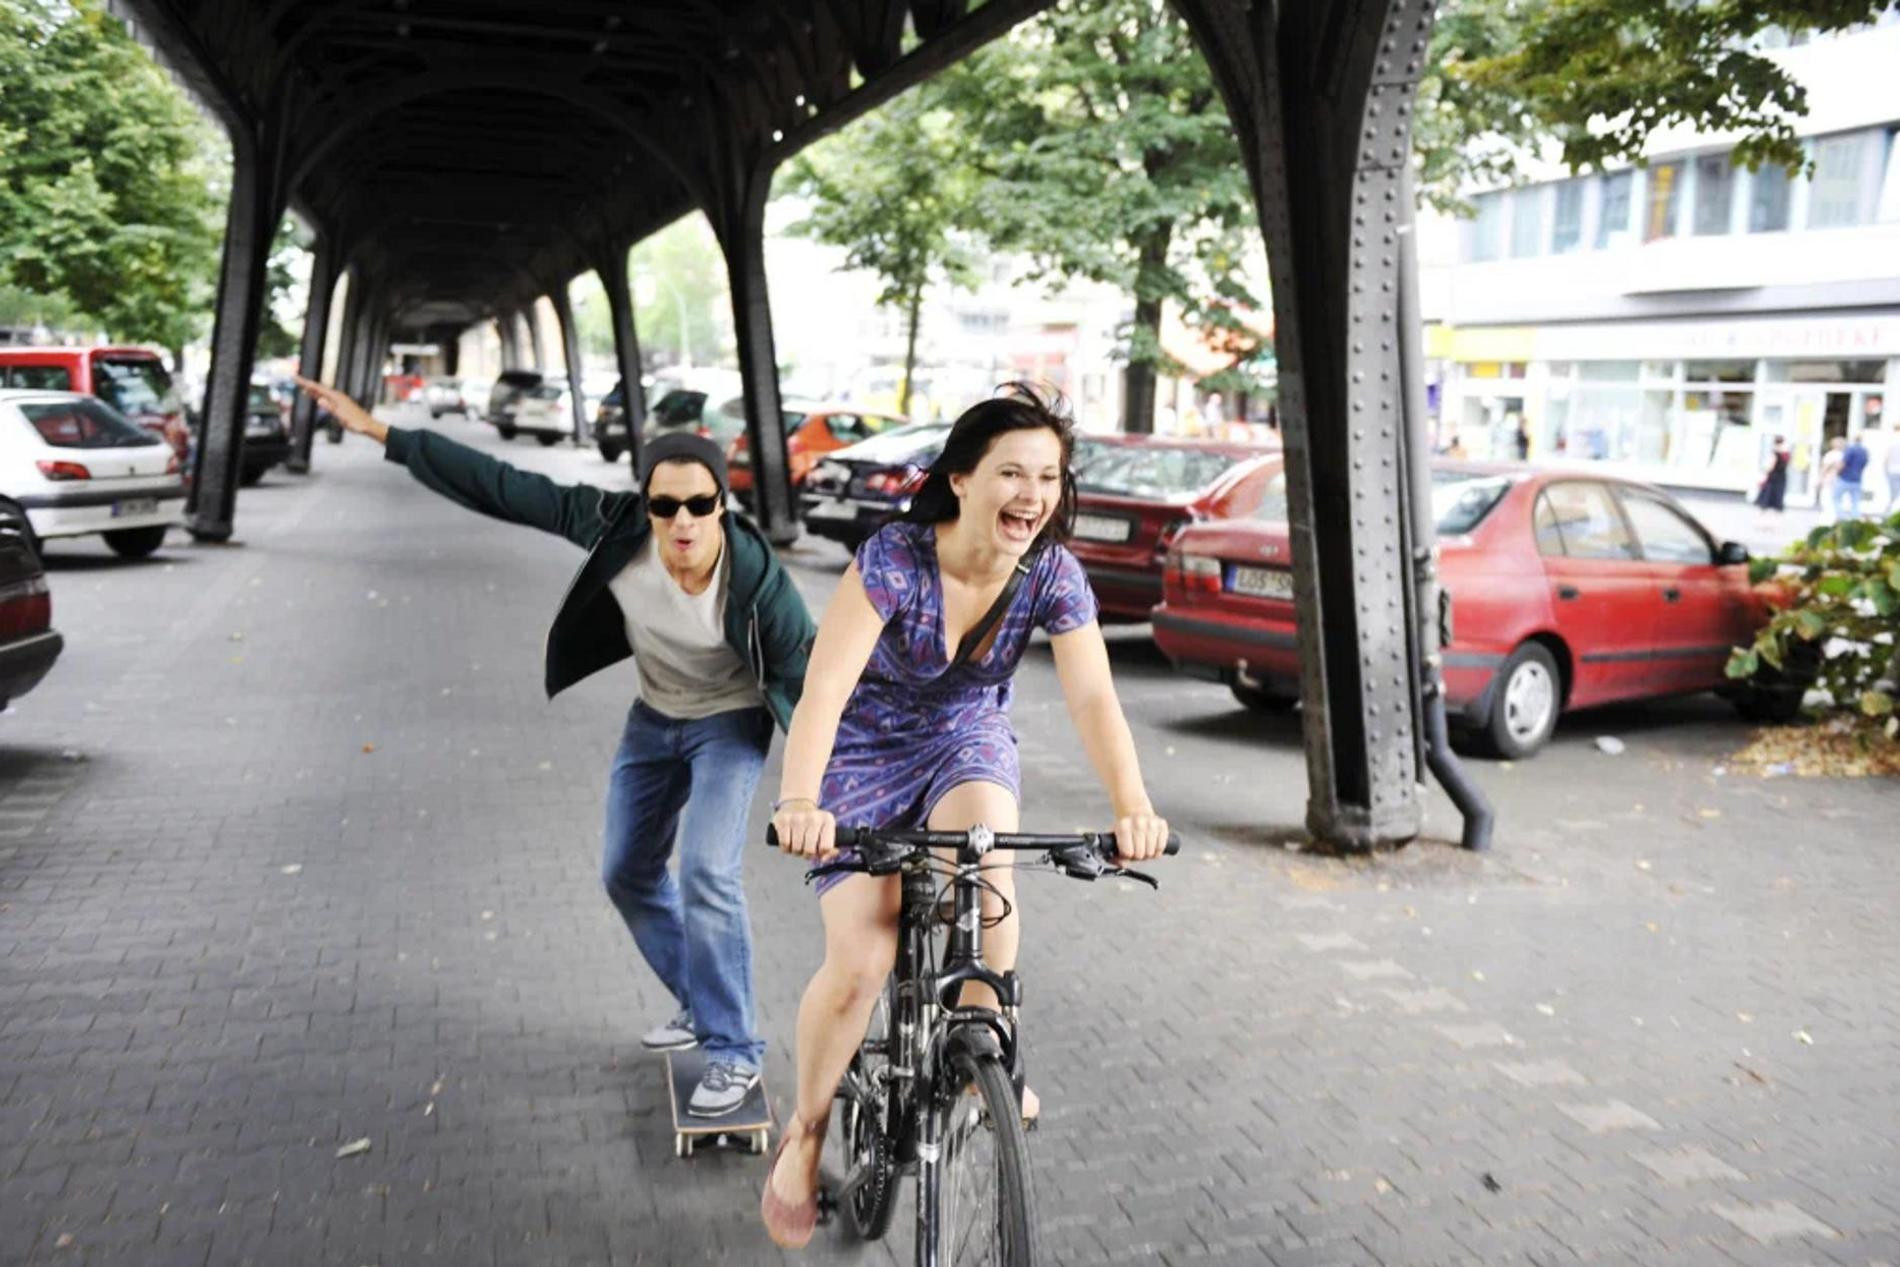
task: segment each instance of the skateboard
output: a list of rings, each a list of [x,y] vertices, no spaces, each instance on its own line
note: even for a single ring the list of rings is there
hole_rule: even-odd
[[[765,1154],[774,1122],[763,1077],[754,1085],[740,1105],[719,1117],[699,1117],[689,1113],[688,1102],[704,1071],[706,1057],[700,1048],[666,1052],[676,1157],[691,1157],[699,1143],[745,1148],[755,1154]]]

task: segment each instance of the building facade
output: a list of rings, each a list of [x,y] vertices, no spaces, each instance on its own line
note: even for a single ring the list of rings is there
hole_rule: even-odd
[[[1872,27],[1771,52],[1809,91],[1810,110],[1799,126],[1811,168],[1800,176],[1772,166],[1751,172],[1730,162],[1734,138],[1680,132],[1656,138],[1645,166],[1543,180],[1475,195],[1475,219],[1435,222],[1422,234],[1423,282],[1440,444],[1479,458],[1524,458],[1539,464],[1597,464],[1670,486],[1745,491],[1753,489],[1777,435],[1793,448],[1790,498],[1814,498],[1817,460],[1831,438],[1864,432],[1878,458],[1900,426],[1900,74],[1900,10]]]

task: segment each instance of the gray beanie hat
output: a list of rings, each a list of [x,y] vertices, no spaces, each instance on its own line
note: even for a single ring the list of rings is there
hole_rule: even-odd
[[[656,465],[671,461],[691,461],[706,467],[713,476],[721,494],[725,495],[729,490],[727,467],[723,453],[715,442],[690,430],[682,429],[668,432],[644,442],[641,448],[639,488],[644,497]]]

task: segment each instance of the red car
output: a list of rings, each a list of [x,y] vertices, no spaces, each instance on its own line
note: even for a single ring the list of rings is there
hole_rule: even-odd
[[[1125,437],[1075,461],[1079,508],[1069,547],[1087,570],[1105,621],[1146,621],[1162,592],[1162,574],[1168,551],[1178,534],[1193,523],[1251,515],[1282,468],[1280,452],[1250,444],[1143,437]]]
[[[909,424],[905,419],[849,408],[821,408],[802,413],[794,406],[784,408],[788,462],[793,490],[801,488],[812,469],[823,456],[885,431]],[[731,491],[748,503],[754,482],[749,459],[749,437],[742,431],[731,442],[726,453]]]
[[[166,438],[181,459],[186,455],[190,436],[183,408],[173,388],[171,378],[159,356],[148,349],[132,347],[63,347],[0,347],[0,386],[78,392],[96,396],[133,422]]]
[[[1772,592],[1750,585],[1745,547],[1718,541],[1660,488],[1615,478],[1449,463],[1432,473],[1442,582],[1449,599],[1451,639],[1443,654],[1448,707],[1485,749],[1505,757],[1529,756],[1549,739],[1560,712],[1614,702],[1719,689],[1751,718],[1788,717],[1801,706],[1800,685],[1767,681],[1737,685],[1724,676],[1731,647],[1748,644],[1769,615]],[[1183,532],[1168,563],[1164,601],[1153,613],[1156,642],[1183,672],[1227,682],[1240,702],[1259,711],[1290,707],[1299,694],[1290,550],[1283,498],[1270,497],[1255,520],[1199,526]]]

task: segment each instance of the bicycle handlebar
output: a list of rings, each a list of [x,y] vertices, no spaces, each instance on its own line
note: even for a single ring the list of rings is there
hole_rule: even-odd
[[[894,846],[912,849],[959,849],[968,842],[970,832],[837,826],[834,838],[838,849],[884,846]],[[1111,859],[1116,856],[1117,840],[1113,832],[1059,833],[995,833],[992,838],[991,849],[1053,852],[1081,847]],[[1163,852],[1170,856],[1178,854],[1181,842],[1178,833],[1170,832]],[[779,841],[775,827],[767,825],[767,845],[778,849]]]

